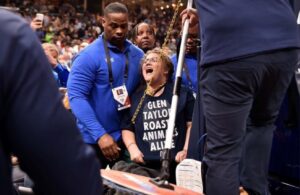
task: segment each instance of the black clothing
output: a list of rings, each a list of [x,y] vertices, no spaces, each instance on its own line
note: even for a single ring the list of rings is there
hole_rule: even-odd
[[[13,194],[13,189],[11,179],[11,169],[10,154],[13,153],[18,157],[20,163],[20,167],[26,172],[35,183],[34,190],[35,194],[101,194],[101,180],[99,172],[100,166],[96,159],[93,149],[84,144],[78,129],[69,112],[65,110],[61,102],[61,98],[57,89],[50,66],[37,38],[32,31],[26,22],[17,16],[5,11],[0,10],[0,94],[0,171],[1,175],[0,184],[0,193],[6,195]]]

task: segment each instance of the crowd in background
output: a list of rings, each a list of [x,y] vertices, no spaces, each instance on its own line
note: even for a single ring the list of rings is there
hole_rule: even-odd
[[[35,17],[37,13],[43,13],[45,16],[43,23],[43,27],[39,29],[36,29],[36,33],[42,42],[53,43],[58,47],[60,53],[59,58],[59,62],[70,68],[72,58],[83,48],[88,44],[92,42],[103,32],[103,28],[101,24],[101,17],[100,13],[90,13],[84,10],[82,5],[78,5],[74,6],[65,2],[63,5],[57,6],[50,4],[43,4],[29,0],[21,1],[15,1],[5,6],[17,8],[19,13],[30,23]],[[137,24],[144,21],[150,24],[155,28],[156,34],[157,46],[161,46],[163,43],[174,13],[174,8],[170,7],[169,9],[161,10],[152,10],[148,7],[135,4],[134,9],[129,9],[129,32]],[[172,31],[169,43],[169,47],[174,53],[176,48],[176,39],[178,36],[181,28],[178,16],[177,21]],[[130,39],[130,33],[128,35]]]

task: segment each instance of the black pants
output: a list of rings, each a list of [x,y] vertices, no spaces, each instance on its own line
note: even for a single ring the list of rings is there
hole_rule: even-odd
[[[298,50],[287,49],[259,55],[258,55],[204,68],[200,80],[201,94],[203,102],[205,119],[207,132],[207,150],[204,156],[204,162],[207,168],[205,176],[206,182],[206,195],[235,195],[240,194],[238,190],[240,185],[252,190],[261,194],[268,194],[267,175],[275,121],[278,115],[279,109],[294,72],[297,60],[297,54]]]
[[[100,161],[102,170],[103,168],[104,170],[107,166],[108,165],[109,165],[111,169],[113,165],[117,162],[121,160],[123,160],[123,159],[125,148],[124,144],[122,140],[119,140],[117,143],[119,147],[120,148],[121,148],[120,154],[118,159],[114,160],[115,161],[110,161],[104,157],[104,156],[98,144],[89,144],[95,151],[98,158]]]

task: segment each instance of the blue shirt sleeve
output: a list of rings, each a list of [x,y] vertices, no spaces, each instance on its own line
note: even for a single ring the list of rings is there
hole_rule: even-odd
[[[54,68],[54,70],[58,75],[59,82],[61,87],[66,87],[67,85],[68,75],[69,77],[69,71],[66,69],[68,68],[66,68],[60,64],[56,64],[58,65]]]
[[[100,123],[97,118],[95,112],[90,103],[89,98],[91,95],[91,90],[95,82],[97,71],[97,67],[96,63],[92,61],[88,54],[82,52],[74,61],[69,77],[67,86],[68,90],[68,94],[71,108],[74,114],[77,118],[88,130],[93,139],[96,141],[103,135],[106,134],[106,130],[104,128]]]

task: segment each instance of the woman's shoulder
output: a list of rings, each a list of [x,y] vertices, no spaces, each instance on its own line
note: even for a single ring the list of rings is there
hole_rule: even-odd
[[[139,85],[131,95],[130,97],[131,101],[131,102],[135,103],[134,102],[140,101],[140,100],[144,93],[145,89],[145,85]]]
[[[192,95],[192,91],[186,86],[182,84],[181,83],[180,90],[180,95],[184,95],[188,94]],[[168,91],[169,91],[173,92],[174,84],[173,80],[172,82],[168,82],[166,85],[167,92]]]
[[[132,95],[133,96],[139,96],[144,93],[146,86],[145,84],[139,84],[138,86],[134,91]]]

